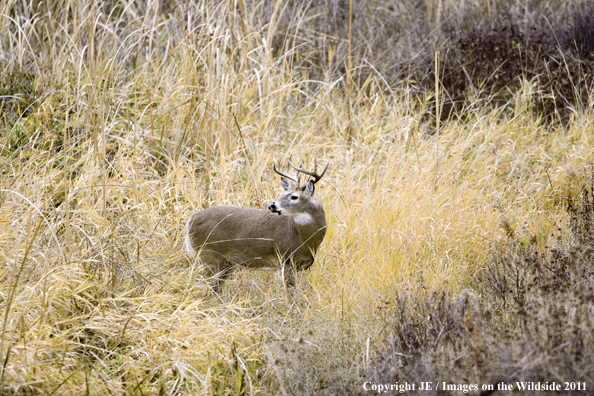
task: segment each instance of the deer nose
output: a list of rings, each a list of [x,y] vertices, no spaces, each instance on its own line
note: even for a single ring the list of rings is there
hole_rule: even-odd
[[[272,203],[268,206],[268,208],[269,210],[274,211],[276,210],[276,206],[274,202]]]

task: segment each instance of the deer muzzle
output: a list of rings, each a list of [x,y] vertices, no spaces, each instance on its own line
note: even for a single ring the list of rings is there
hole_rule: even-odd
[[[272,202],[268,207],[268,209],[273,213],[277,213],[275,214],[281,215],[281,212],[276,205],[274,201],[273,203]]]

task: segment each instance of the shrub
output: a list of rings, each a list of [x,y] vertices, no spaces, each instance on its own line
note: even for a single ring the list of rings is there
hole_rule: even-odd
[[[506,225],[507,235],[497,246],[486,271],[476,284],[481,297],[465,290],[455,299],[438,292],[429,296],[398,296],[394,298],[394,313],[385,321],[390,329],[390,336],[386,337],[382,348],[377,351],[375,364],[367,375],[375,383],[391,383],[406,381],[440,381],[483,384],[522,381],[589,381],[594,374],[594,322],[591,313],[594,308],[594,245],[591,232],[593,214],[592,193],[593,181],[578,198],[568,199],[566,206],[571,232],[569,236],[553,235],[548,246],[534,236],[527,238]]]

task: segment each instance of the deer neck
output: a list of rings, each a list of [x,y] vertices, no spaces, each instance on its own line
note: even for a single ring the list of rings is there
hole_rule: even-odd
[[[304,246],[311,248],[315,251],[321,243],[326,232],[326,227],[327,225],[323,208],[321,211],[313,213],[301,213],[293,216],[295,227],[299,235],[300,243]]]

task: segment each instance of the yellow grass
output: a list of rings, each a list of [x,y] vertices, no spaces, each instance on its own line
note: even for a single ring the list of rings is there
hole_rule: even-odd
[[[30,12],[17,21],[7,2],[2,2],[0,21],[3,49],[11,51],[7,63],[16,70],[33,69],[31,99],[19,94],[18,117],[3,120],[0,145],[0,285],[3,328],[2,341],[3,386],[15,392],[53,394],[156,394],[162,389],[169,394],[232,394],[282,392],[284,378],[275,362],[275,350],[302,338],[324,351],[346,343],[345,349],[334,353],[364,364],[366,342],[380,337],[382,303],[397,293],[444,289],[454,294],[471,287],[490,256],[493,244],[503,235],[502,220],[545,237],[555,222],[563,223],[553,198],[568,193],[559,187],[594,159],[591,114],[577,115],[570,127],[547,128],[526,111],[525,97],[517,99],[517,113],[489,109],[471,114],[464,121],[441,123],[438,143],[420,105],[404,94],[388,95],[380,91],[381,83],[374,80],[347,100],[335,80],[312,82],[298,76],[269,48],[273,28],[259,29],[256,12],[244,15],[216,10],[227,3],[194,6],[201,19],[191,19],[193,5],[176,17],[132,5],[110,16],[96,11],[47,14]],[[182,250],[182,230],[185,220],[196,210],[221,204],[263,209],[281,193],[272,165],[285,165],[289,157],[310,162],[314,153],[331,167],[316,191],[327,211],[329,229],[313,268],[299,275],[295,302],[287,298],[278,275],[241,271],[228,281],[220,298],[209,294],[198,262],[191,261]]]

